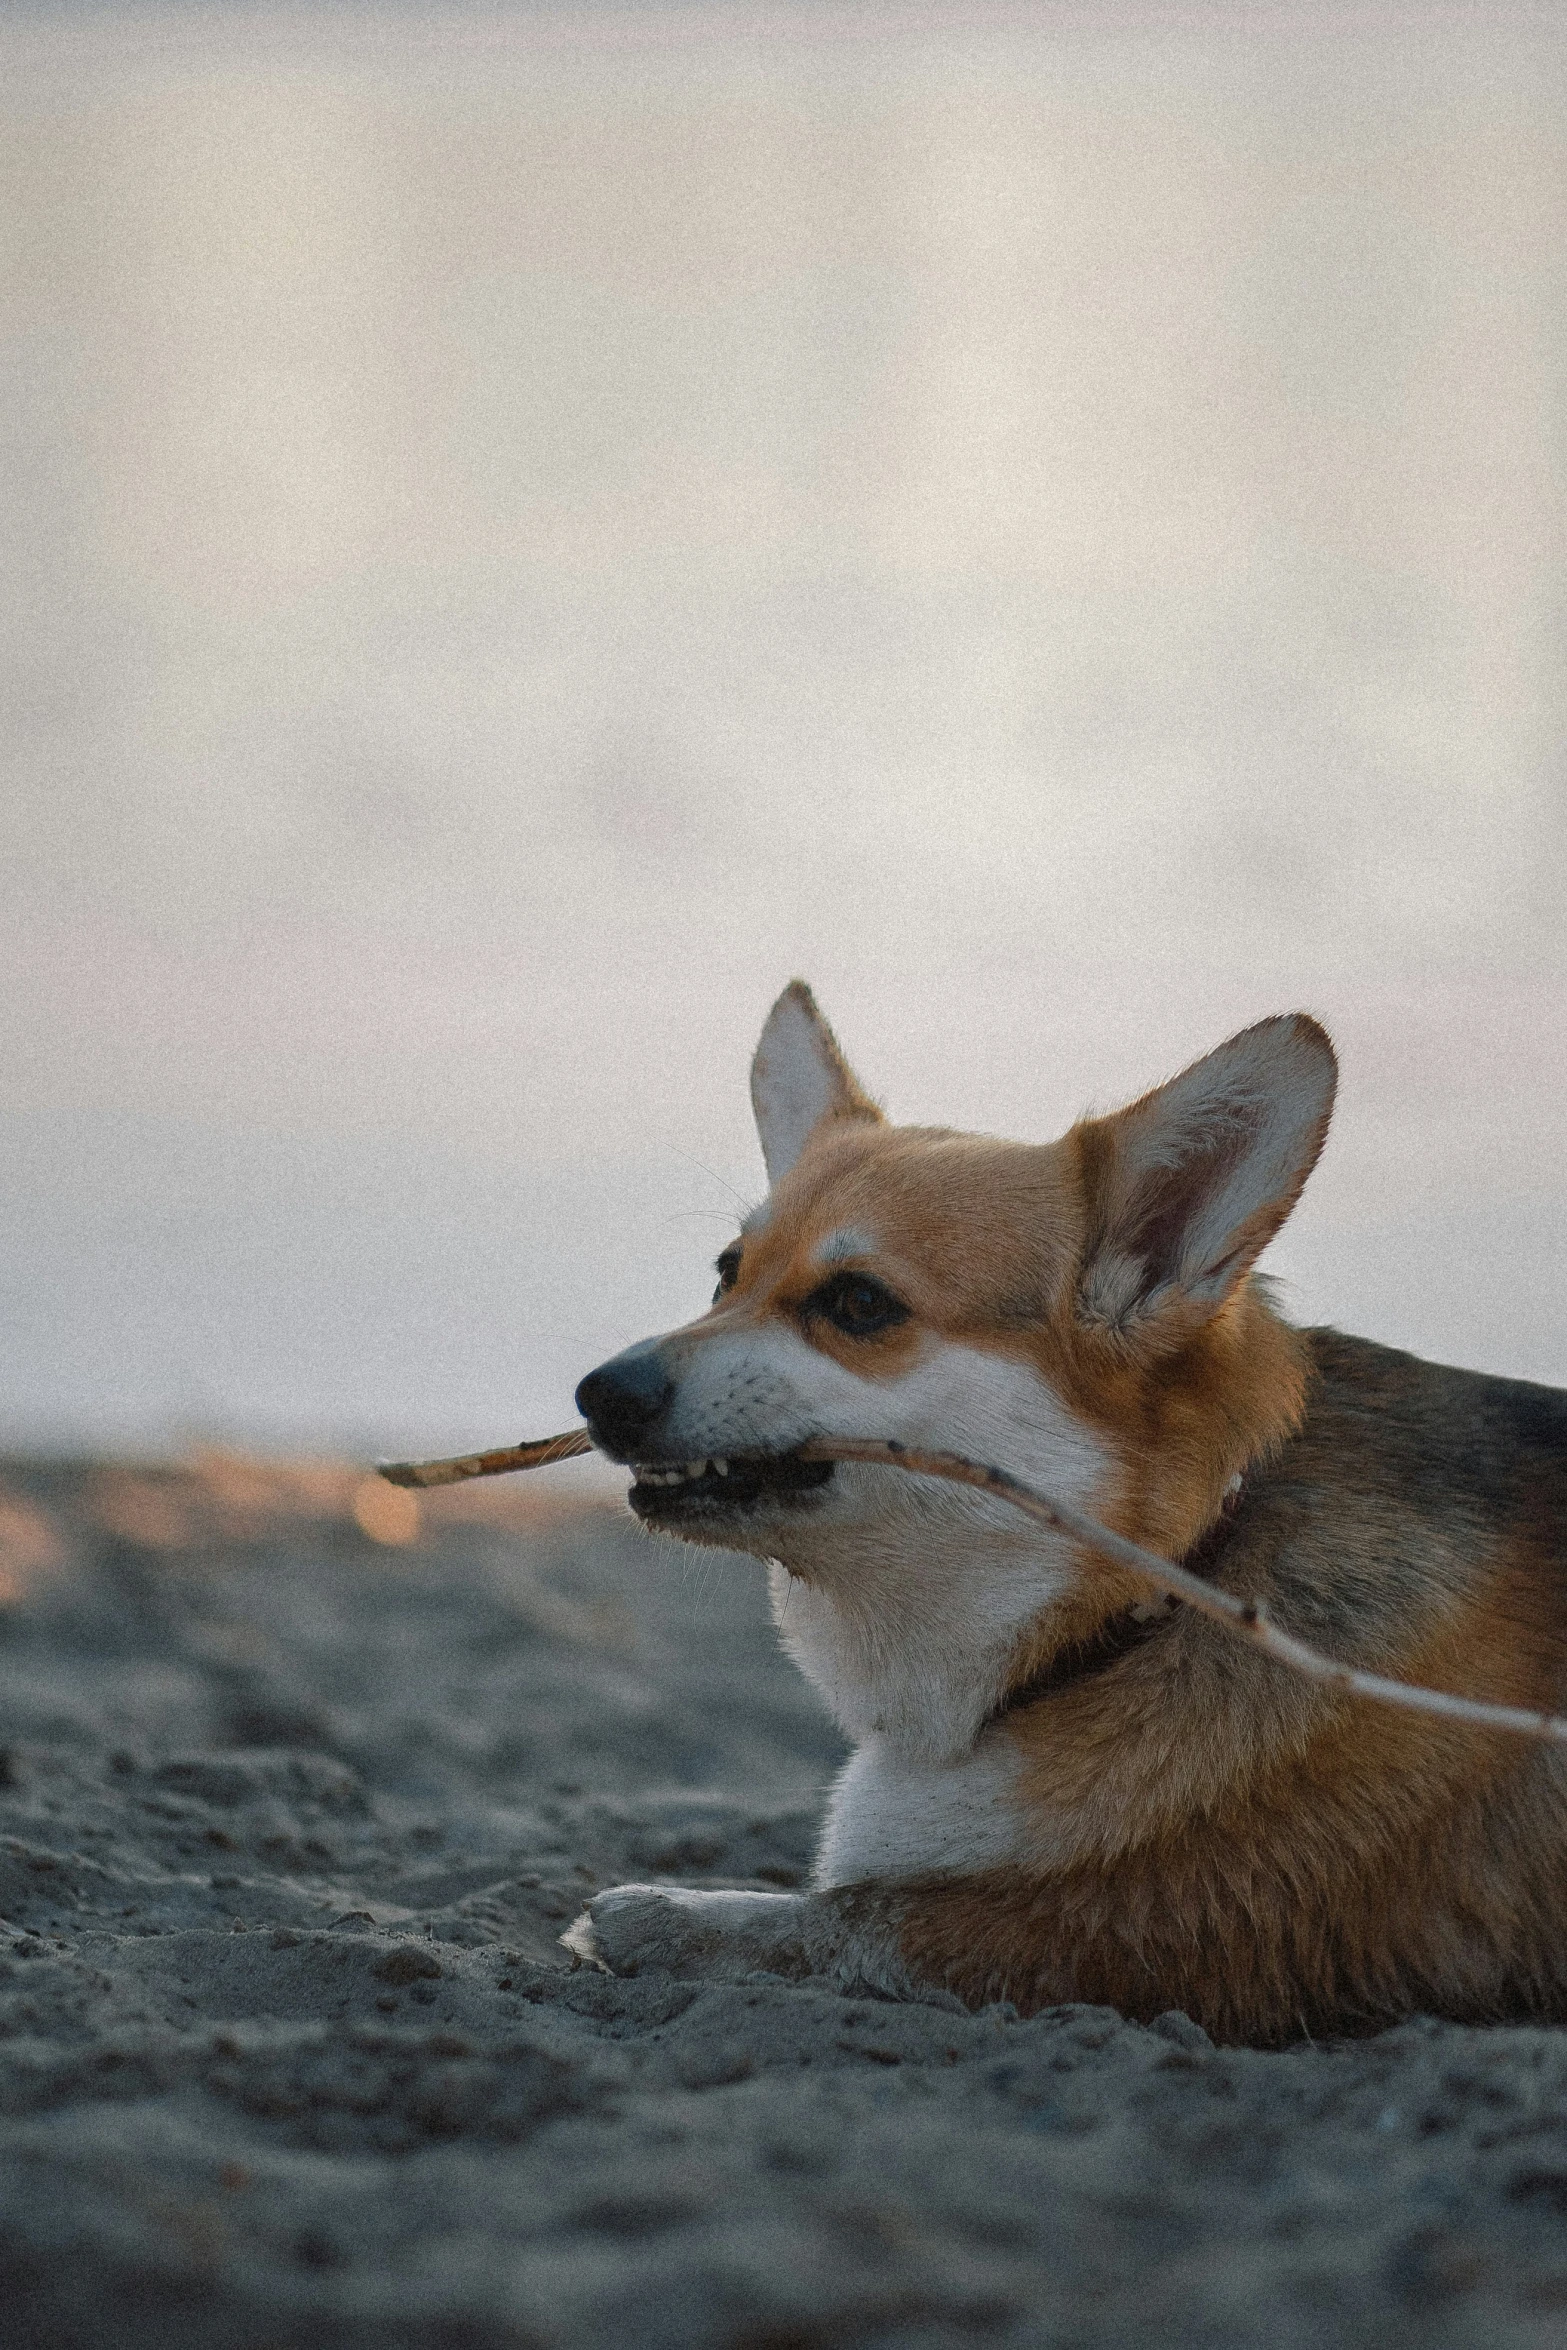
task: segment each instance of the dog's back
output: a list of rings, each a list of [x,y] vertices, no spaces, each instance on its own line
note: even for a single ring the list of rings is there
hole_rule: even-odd
[[[1218,2037],[1254,2040],[1357,2027],[1421,2009],[1477,2018],[1567,2011],[1567,1752],[1323,1693],[1196,1616],[1162,1621],[1132,1650],[1014,1710],[1006,1727],[1030,1758],[1026,1787],[1044,1820],[1070,1823],[1071,1850],[1038,1876],[1012,1869],[976,1875],[962,1915],[932,1905],[913,1963],[972,1998],[1007,1996],[1026,2008],[1070,1998],[1107,2002],[1136,2017],[1182,2007]],[[1567,1393],[1436,1365],[1324,1329],[1303,1334],[1312,1368],[1301,1428],[1252,1475],[1212,1560],[1213,1576],[1333,1654],[1398,1679],[1553,1711],[1567,1694]]]

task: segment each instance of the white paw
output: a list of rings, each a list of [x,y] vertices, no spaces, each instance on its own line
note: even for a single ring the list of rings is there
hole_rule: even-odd
[[[705,1890],[633,1884],[609,1889],[596,1896],[560,1939],[574,1957],[618,1976],[663,1972],[688,1979],[717,1979],[762,1969],[793,1974],[805,1971],[800,1929],[803,1905],[798,1896]]]
[[[557,1939],[579,1962],[595,1966],[607,1973],[612,1971],[600,1953],[592,1911],[588,1909],[579,1914],[570,1927]]]

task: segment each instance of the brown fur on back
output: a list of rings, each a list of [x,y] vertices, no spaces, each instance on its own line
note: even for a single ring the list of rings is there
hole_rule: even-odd
[[[1027,2011],[1069,1999],[1105,2002],[1135,2017],[1183,2007],[1219,2039],[1265,2041],[1367,2027],[1416,2009],[1475,2019],[1525,2014],[1567,2018],[1567,1757],[1559,1750],[1325,1694],[1184,1610],[1114,1665],[1019,1712],[1011,1728],[1028,1761],[1023,1797],[1044,1818],[1066,1805],[1093,1833],[1065,1863],[904,1888],[902,1947],[911,1966],[972,2000],[1007,1997]],[[1302,1424],[1253,1475],[1216,1572],[1224,1586],[1265,1600],[1278,1622],[1334,1654],[1394,1676],[1506,1702],[1555,1707],[1567,1692],[1567,1394],[1431,1365],[1367,1342],[1317,1330],[1298,1334],[1310,1367]]]

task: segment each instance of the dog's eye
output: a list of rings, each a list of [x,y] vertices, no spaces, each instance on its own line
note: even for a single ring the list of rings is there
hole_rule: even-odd
[[[734,1287],[738,1277],[741,1259],[741,1250],[737,1245],[723,1251],[715,1262],[719,1278],[713,1301],[715,1305],[720,1298]]]
[[[829,1320],[838,1330],[851,1337],[870,1337],[909,1319],[909,1309],[893,1292],[872,1276],[846,1271],[827,1280],[806,1302],[806,1313]]]

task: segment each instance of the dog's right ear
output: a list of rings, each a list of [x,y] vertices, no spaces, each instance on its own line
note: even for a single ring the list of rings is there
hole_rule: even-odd
[[[751,1098],[769,1181],[775,1185],[797,1161],[809,1137],[824,1120],[848,1118],[880,1123],[882,1113],[861,1088],[805,983],[796,979],[787,987],[769,1012],[751,1067]]]

